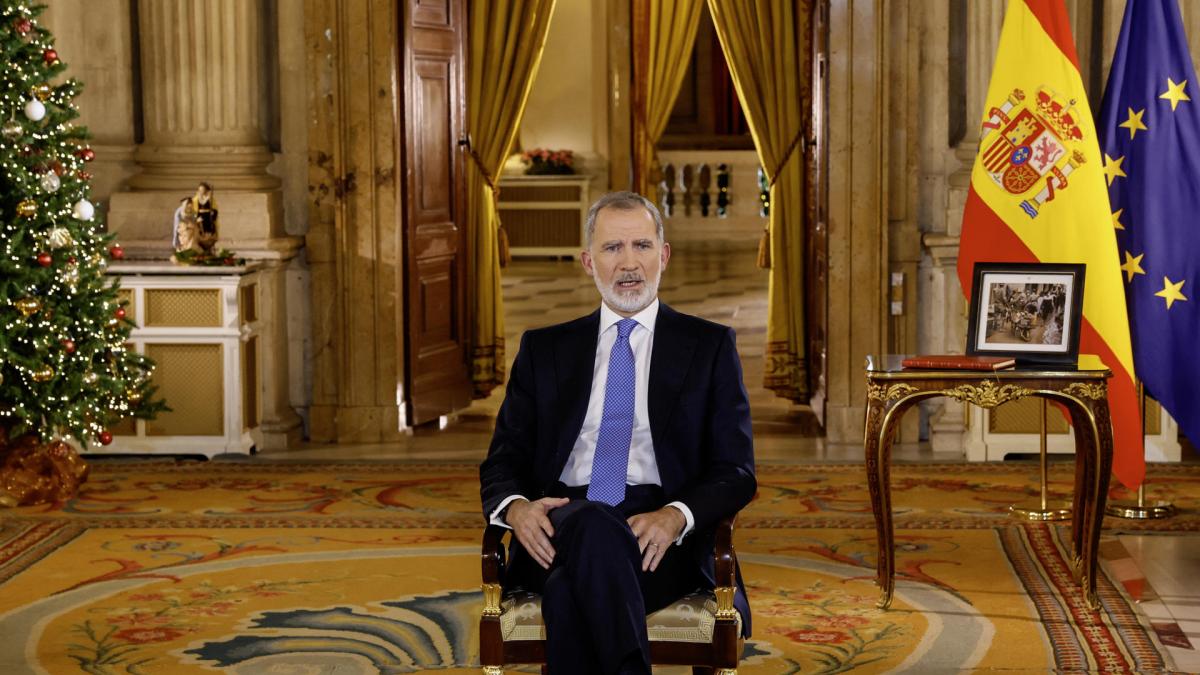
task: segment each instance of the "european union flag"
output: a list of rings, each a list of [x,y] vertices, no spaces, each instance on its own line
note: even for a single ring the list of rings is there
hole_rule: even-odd
[[[1136,374],[1144,383],[1147,394],[1159,401],[1194,444],[1200,440],[1200,355],[1195,346],[1200,338],[1200,92],[1176,0],[1129,0],[1102,104],[1099,131],[1110,195],[1127,299]]]

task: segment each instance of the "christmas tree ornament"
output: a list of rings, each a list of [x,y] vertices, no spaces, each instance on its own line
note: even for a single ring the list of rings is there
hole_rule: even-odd
[[[24,128],[15,118],[7,121],[0,129],[0,133],[6,140],[14,141],[20,138],[24,133]]]
[[[26,297],[18,300],[13,303],[21,313],[23,317],[27,318],[40,310],[42,305],[41,301],[36,298]]]
[[[93,175],[89,172],[80,170],[76,173],[79,179],[85,182],[90,181]]]
[[[59,59],[57,51],[53,49],[46,49],[43,53],[43,61],[48,65],[54,65],[58,63]]]
[[[37,122],[43,119],[46,113],[46,109],[43,103],[36,99],[31,99],[24,105],[24,114],[32,121]]]
[[[123,260],[125,255],[123,248],[118,244],[110,247],[109,252],[110,257],[114,260]]]
[[[99,375],[93,371],[87,371],[83,376],[83,381],[87,386],[92,386],[98,383],[99,379]]]
[[[143,396],[141,392],[133,389],[129,389],[126,393],[127,398],[130,404],[135,405],[135,406],[142,401]]]
[[[32,30],[33,24],[31,20],[27,18],[20,18],[13,22],[13,25],[16,31],[20,36],[26,36]]]
[[[114,311],[114,316],[118,319],[124,319],[126,316],[126,311],[123,307],[119,307]]]
[[[73,340],[69,339],[62,339],[61,343],[64,350],[67,354],[73,354],[76,350],[76,345]]]
[[[78,266],[73,262],[69,262],[63,269],[61,273],[61,279],[69,288],[73,292],[77,291],[77,287],[80,277]]]
[[[60,249],[68,246],[72,243],[72,239],[69,230],[63,227],[54,227],[49,232],[47,236],[47,241],[50,247],[54,249]]]
[[[78,157],[82,159],[86,162],[92,162],[95,158],[95,152],[90,148],[85,147],[81,149],[76,153]]]
[[[57,191],[61,185],[61,181],[57,175],[52,171],[45,172],[39,180],[39,184],[43,191],[50,193]]]
[[[42,251],[38,254],[36,259],[39,265],[43,267],[48,267],[52,264],[53,260],[51,255],[47,252]]]
[[[30,199],[25,199],[18,203],[17,210],[18,215],[27,218],[31,218],[37,214],[37,203]]]
[[[31,376],[34,381],[40,383],[51,380],[54,376],[54,371],[52,367],[48,365],[45,365],[32,373]]]
[[[102,431],[97,437],[101,445],[105,445],[106,446],[112,443],[113,436],[110,432],[106,431]]]
[[[44,83],[40,83],[32,89],[32,93],[35,98],[40,101],[45,101],[50,97],[52,90],[48,84]]]
[[[57,160],[53,160],[49,165],[51,170],[58,176],[62,176],[64,171],[64,167],[62,163]]]
[[[90,221],[93,219],[95,212],[94,206],[86,199],[80,199],[74,206],[72,212],[73,216],[78,219],[84,221]]]

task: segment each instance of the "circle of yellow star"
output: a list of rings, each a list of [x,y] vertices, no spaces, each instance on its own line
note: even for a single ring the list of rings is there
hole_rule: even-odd
[[[1145,108],[1135,113],[1131,107],[1126,110],[1128,110],[1128,119],[1118,126],[1129,129],[1130,135],[1130,139],[1134,138],[1137,131],[1148,129],[1143,122],[1143,117],[1145,113]]]
[[[1173,283],[1165,275],[1163,279],[1164,285],[1164,289],[1154,294],[1166,300],[1168,311],[1175,300],[1186,301],[1189,300],[1181,293],[1181,289],[1185,282],[1185,279],[1177,283]]]
[[[1110,157],[1104,153],[1104,165],[1103,172],[1106,177],[1108,185],[1111,185],[1113,181],[1116,177],[1127,177],[1126,173],[1122,170],[1122,165],[1125,159],[1124,155],[1115,159]]]
[[[1124,230],[1125,228],[1121,222],[1120,223],[1120,218],[1123,213],[1123,209],[1119,209],[1112,213],[1112,220],[1115,230]]]
[[[1190,96],[1184,92],[1187,83],[1186,79],[1177,85],[1171,78],[1167,78],[1168,87],[1167,91],[1161,94],[1158,98],[1170,100],[1173,112],[1181,101],[1191,101]]]
[[[1145,272],[1139,264],[1144,257],[1144,253],[1135,257],[1129,251],[1125,251],[1125,262],[1119,267],[1127,273],[1127,283],[1131,282],[1136,274],[1145,274]]]

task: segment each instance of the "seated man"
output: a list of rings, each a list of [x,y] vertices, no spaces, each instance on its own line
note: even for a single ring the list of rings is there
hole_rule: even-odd
[[[595,282],[603,301],[598,311],[569,322],[524,333],[487,457],[480,467],[484,518],[514,530],[505,585],[542,593],[550,673],[650,673],[646,615],[699,588],[713,588],[713,526],[746,506],[756,492],[749,406],[732,329],[672,310],[657,299],[658,284],[671,254],[657,207],[640,195],[622,191],[605,195],[589,209],[582,265]],[[751,617],[739,574],[735,601],[748,636]]]

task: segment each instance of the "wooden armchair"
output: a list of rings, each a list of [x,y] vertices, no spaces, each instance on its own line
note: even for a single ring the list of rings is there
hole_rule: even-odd
[[[652,665],[691,665],[696,675],[735,675],[743,645],[741,637],[741,618],[734,605],[736,557],[732,544],[734,517],[719,522],[716,528],[714,546],[716,587],[714,592],[696,592],[647,617]],[[539,595],[525,592],[502,594],[502,587],[505,565],[504,528],[489,524],[484,533],[482,548],[482,570],[484,605],[480,620],[480,661],[484,675],[502,675],[505,664],[545,664],[545,632],[541,614],[541,599]]]

